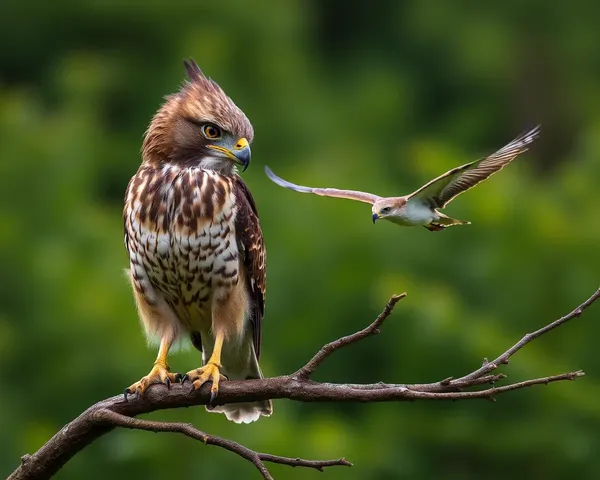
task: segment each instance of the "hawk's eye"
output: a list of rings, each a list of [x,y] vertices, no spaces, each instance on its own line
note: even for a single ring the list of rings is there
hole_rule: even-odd
[[[216,126],[211,124],[207,124],[202,127],[202,132],[207,139],[216,139],[220,137],[221,137],[221,130]]]
[[[391,210],[391,207],[384,207],[386,208],[382,208],[380,213],[384,214],[388,214]]]

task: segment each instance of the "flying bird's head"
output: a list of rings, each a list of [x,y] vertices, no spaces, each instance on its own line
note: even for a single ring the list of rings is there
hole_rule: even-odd
[[[158,165],[172,163],[188,166],[196,166],[232,174],[236,166],[241,166],[243,172],[249,164],[251,157],[250,144],[253,138],[253,128],[247,117],[212,79],[205,76],[194,61],[184,62],[189,79],[176,94],[166,97],[166,101],[155,115],[145,135],[142,152],[144,161]]]
[[[403,216],[403,208],[406,203],[406,199],[401,197],[399,198],[381,198],[374,203],[372,207],[372,219],[374,224],[379,219],[385,219],[393,222],[394,220]]]

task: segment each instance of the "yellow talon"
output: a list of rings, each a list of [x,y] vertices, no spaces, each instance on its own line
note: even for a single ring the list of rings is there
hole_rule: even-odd
[[[156,362],[148,375],[144,376],[143,378],[126,389],[124,395],[127,400],[127,396],[135,393],[144,394],[150,385],[155,384],[165,384],[169,389],[171,384],[172,383],[177,382],[179,378],[179,374],[170,373],[168,365]]]
[[[211,391],[218,392],[218,386],[221,378],[225,379],[226,378],[220,374],[220,370],[221,366],[212,362],[208,362],[205,366],[191,371],[186,374],[184,378],[191,381],[195,390],[199,389],[205,382],[211,381],[212,383]]]
[[[193,389],[198,390],[205,382],[212,381],[210,403],[212,405],[218,393],[219,383],[221,379],[227,379],[220,372],[221,366],[220,362],[222,345],[223,345],[224,336],[221,332],[216,335],[213,352],[211,356],[203,367],[188,372],[184,377],[183,381],[189,379],[193,384]]]
[[[167,357],[169,349],[172,343],[172,339],[166,337],[161,339],[158,355],[153,367],[148,375],[132,385],[124,391],[125,400],[127,400],[127,396],[135,393],[142,394],[146,391],[149,386],[153,384],[159,384],[161,383],[167,385],[167,388],[170,388],[171,383],[179,381],[180,377],[180,374],[174,374],[169,372],[169,367],[167,363]]]
[[[220,374],[220,370],[221,366],[213,362],[209,362],[203,367],[190,371],[184,376],[184,380],[188,379],[192,382],[193,390],[197,390],[205,383],[212,382],[210,399],[210,403],[212,405],[218,393],[219,383],[222,379],[226,381],[226,377]]]

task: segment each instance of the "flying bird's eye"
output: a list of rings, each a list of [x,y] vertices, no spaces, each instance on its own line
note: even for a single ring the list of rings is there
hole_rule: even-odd
[[[384,207],[386,208],[382,208],[380,213],[384,214],[388,214],[391,210],[391,207]]]
[[[211,139],[212,140],[221,137],[221,130],[216,126],[212,124],[207,124],[202,127],[202,132],[207,139]]]

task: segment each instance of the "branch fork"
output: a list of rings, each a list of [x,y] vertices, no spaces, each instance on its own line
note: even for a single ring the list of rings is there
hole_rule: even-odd
[[[378,317],[364,329],[326,344],[302,367],[291,375],[254,380],[222,382],[216,402],[222,404],[284,398],[307,402],[331,401],[340,402],[362,402],[484,399],[495,402],[495,396],[514,390],[561,381],[574,380],[585,374],[579,370],[497,386],[498,382],[506,378],[504,374],[495,372],[500,366],[508,364],[509,358],[533,340],[579,316],[600,297],[600,288],[594,294],[570,313],[521,338],[518,342],[492,361],[485,359],[479,368],[459,378],[449,377],[430,384],[349,384],[319,383],[310,378],[325,360],[338,350],[373,335],[379,334],[383,324],[393,311],[396,305],[406,294],[392,296]],[[279,456],[254,451],[236,442],[203,432],[189,423],[152,421],[135,417],[140,415],[164,409],[206,404],[210,402],[210,389],[207,385],[191,393],[181,384],[173,384],[169,390],[164,386],[155,386],[147,390],[143,396],[130,398],[126,402],[120,395],[98,402],[64,427],[34,454],[22,456],[20,464],[8,478],[14,480],[50,478],[77,453],[98,438],[116,428],[126,428],[158,432],[178,433],[199,441],[226,449],[251,462],[266,480],[273,479],[265,463],[274,463],[295,467],[313,468],[321,471],[328,467],[353,465],[344,458],[329,460],[309,460]],[[489,385],[482,389],[473,388]]]

